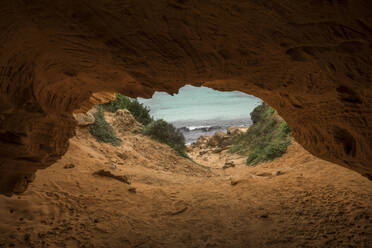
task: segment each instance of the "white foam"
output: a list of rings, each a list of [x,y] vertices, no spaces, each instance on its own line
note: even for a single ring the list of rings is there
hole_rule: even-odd
[[[190,126],[185,128],[189,129],[188,130],[192,131],[198,129],[209,128],[212,126]]]

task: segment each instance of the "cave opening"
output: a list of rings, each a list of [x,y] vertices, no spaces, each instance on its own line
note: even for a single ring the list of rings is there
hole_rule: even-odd
[[[148,0],[80,0],[32,1],[1,1],[0,18],[0,247],[256,247],[371,247],[371,201],[372,159],[372,96],[371,79],[372,29],[371,2],[367,0],[242,1]],[[291,132],[296,141],[287,146],[286,153],[272,161],[258,162],[262,155],[272,156],[272,151],[281,151],[282,144],[244,154],[245,140],[225,150],[205,147],[194,153],[194,162],[164,144],[141,134],[141,130],[126,130],[130,135],[115,133],[114,122],[133,121],[124,110],[117,113],[99,112],[91,124],[77,125],[73,116],[83,114],[103,99],[102,92],[118,92],[131,97],[150,97],[156,91],[175,93],[187,83],[225,91],[239,91],[260,97],[277,111],[291,126],[279,126],[284,133]],[[246,156],[234,167],[211,160],[228,151],[234,156]],[[105,143],[92,138],[92,133],[113,142]],[[215,167],[203,168],[205,155]],[[82,122],[92,122],[91,116],[84,116]],[[220,171],[219,176],[211,176],[212,171]],[[265,106],[253,116],[259,117]],[[96,120],[96,130],[89,129]],[[224,141],[225,133],[218,136]],[[106,127],[105,132],[97,127]]]
[[[201,86],[201,87],[187,85],[179,89],[178,93],[171,95],[164,92],[155,92],[152,97],[148,99],[142,98],[138,98],[139,102],[150,109],[150,114],[156,119],[163,119],[173,125],[184,134],[186,144],[190,144],[196,141],[202,135],[212,135],[218,131],[222,131],[226,133],[228,127],[241,127],[245,128],[249,127],[252,123],[250,115],[254,108],[258,106],[262,101],[261,99],[238,91],[224,92]]]
[[[239,92],[221,92],[203,87],[186,86],[173,96],[156,92],[151,99],[130,98],[120,94],[97,93],[96,98],[101,94],[105,100],[88,111],[73,113],[78,125],[68,149],[61,159],[46,169],[38,171],[34,180],[23,194],[10,197],[0,196],[0,212],[2,219],[0,245],[22,247],[28,246],[107,247],[244,247],[322,246],[333,247],[363,245],[371,242],[369,233],[371,229],[371,181],[347,169],[313,156],[293,139],[291,129],[275,110],[258,98]],[[336,130],[339,142],[352,139],[341,130]],[[343,147],[353,153],[353,145]],[[333,175],[333,180],[329,181],[329,175]]]

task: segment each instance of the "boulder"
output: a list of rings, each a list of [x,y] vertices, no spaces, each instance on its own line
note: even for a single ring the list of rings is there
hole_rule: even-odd
[[[187,145],[186,148],[186,152],[192,152],[193,148],[193,146],[189,145]]]
[[[208,144],[210,137],[208,136],[200,136],[195,143],[192,144],[192,145],[194,148],[199,147],[201,149],[203,149],[207,147],[208,145]]]
[[[87,113],[74,113],[73,116],[77,122],[78,125],[81,126],[85,126],[93,124],[95,121],[95,119],[92,113],[88,111]]]
[[[239,136],[244,133],[247,132],[248,128],[240,127],[233,126],[228,128],[227,129],[227,134],[231,136],[235,137]]]
[[[141,129],[142,125],[136,121],[136,120],[132,115],[127,109],[120,109],[115,112],[115,113],[113,121],[113,125],[120,133],[129,132],[127,131],[132,132],[138,131]]]
[[[244,133],[248,130],[248,128],[236,127],[229,127],[227,130],[227,134],[221,131],[216,132],[214,135],[210,136],[200,136],[195,143],[192,144],[192,148],[206,149],[209,148],[217,148],[213,150],[211,150],[215,153],[219,153],[223,150],[232,145],[235,139],[240,135]]]
[[[211,137],[208,142],[208,145],[212,147],[216,147],[221,145],[224,139],[226,138],[227,134],[223,133],[225,132],[219,131],[217,132],[212,136]]]
[[[234,141],[236,137],[232,136],[226,135],[223,139],[219,145],[221,148],[225,148],[233,144]]]

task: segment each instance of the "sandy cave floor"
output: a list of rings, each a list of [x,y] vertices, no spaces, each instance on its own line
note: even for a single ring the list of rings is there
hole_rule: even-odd
[[[96,142],[85,129],[78,129],[76,138],[71,139],[69,149],[62,159],[47,169],[38,171],[35,181],[23,195],[10,197],[0,196],[0,247],[167,247],[171,248],[186,247],[372,247],[372,182],[354,172],[312,156],[295,142],[290,146],[287,154],[273,162],[251,167],[244,166],[244,159],[235,155],[229,158],[237,163],[235,168],[221,169],[227,155],[210,154],[200,157],[196,151],[190,155],[199,163],[211,167],[209,170],[177,155],[168,147],[141,135],[129,133],[122,135],[123,143],[119,148]],[[111,178],[95,176],[94,172],[102,168],[116,175],[125,175],[131,180],[130,185]],[[72,163],[75,168],[63,168]]]

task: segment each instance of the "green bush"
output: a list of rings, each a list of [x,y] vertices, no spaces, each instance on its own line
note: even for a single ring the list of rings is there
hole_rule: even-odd
[[[136,120],[140,123],[144,125],[148,124],[153,120],[150,115],[150,109],[149,109],[145,106],[137,101],[136,99],[132,100],[128,97],[125,96],[118,93],[116,95],[116,99],[113,101],[108,102],[100,105],[105,111],[113,112],[113,113],[117,111],[119,109],[128,109]]]
[[[285,153],[290,142],[278,143],[274,143],[278,141],[273,141],[273,143],[269,143],[263,144],[251,148],[254,149],[250,152],[246,162],[248,166],[249,165],[254,165],[260,162],[269,161],[281,156]]]
[[[246,133],[241,136],[237,139],[229,150],[230,153],[236,153],[248,156],[246,163],[249,165],[254,165],[262,161],[269,161],[281,156],[286,152],[287,148],[291,141],[291,130],[287,123],[275,112],[276,111],[264,102],[252,111],[251,118],[253,123]]]
[[[118,93],[114,95],[116,97],[114,101],[110,101],[106,103],[99,105],[106,111],[108,111],[114,113],[119,109],[129,109],[127,108],[131,105],[131,101],[130,98],[127,97]]]
[[[185,151],[185,139],[182,133],[175,128],[172,124],[170,124],[163,120],[158,120],[154,121],[150,114],[150,109],[140,103],[136,99],[132,99],[118,93],[116,95],[116,99],[107,103],[101,104],[99,108],[106,111],[113,112],[113,113],[120,109],[127,109],[133,116],[136,120],[145,126],[143,133],[148,136],[161,142],[167,144],[175,150],[176,150],[179,155],[186,157],[188,157]],[[114,131],[111,126],[102,119],[98,119],[100,126],[104,126],[105,126],[105,130],[100,127],[98,129],[98,124],[92,125],[91,132],[97,139],[101,141],[106,142],[105,140],[110,140],[117,144],[114,137],[116,137]],[[102,120],[103,121],[107,124],[103,124]],[[112,131],[109,130],[111,127]]]
[[[253,165],[257,163],[257,161],[258,163],[257,158],[259,158],[259,155],[257,153],[253,152],[251,152],[248,157],[246,163],[249,165]]]
[[[106,143],[110,143],[115,146],[117,146],[121,144],[121,139],[117,137],[115,132],[113,128],[110,124],[106,122],[102,108],[98,107],[96,113],[94,113],[95,121],[89,128],[90,133],[95,137],[97,141]]]
[[[128,109],[138,122],[139,122],[144,125],[148,125],[151,121],[153,121],[152,117],[150,115],[150,109],[145,106],[141,103],[139,103],[136,99],[130,102],[132,103],[128,106]]]
[[[144,129],[143,134],[147,135],[156,140],[166,144],[173,148],[179,155],[186,157],[188,157],[185,151],[186,146],[185,145],[185,139],[182,133],[178,130],[171,124],[161,119],[159,120],[153,121],[147,125]]]
[[[282,137],[287,137],[285,136],[291,135],[291,130],[288,124],[284,121],[283,121],[280,126],[280,132]]]
[[[265,153],[266,155],[265,159],[268,160],[272,160],[276,158],[277,157],[279,157],[285,153],[289,144],[290,143],[285,142],[283,143],[272,143],[268,145],[265,149]]]

